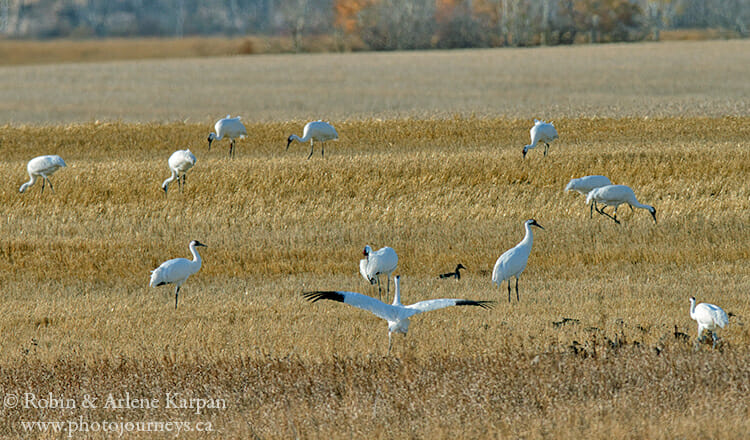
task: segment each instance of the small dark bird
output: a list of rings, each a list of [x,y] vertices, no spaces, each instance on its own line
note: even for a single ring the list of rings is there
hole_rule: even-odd
[[[563,317],[561,321],[553,321],[552,323],[554,327],[558,328],[570,322],[571,323],[579,323],[579,320],[577,319]]]
[[[442,279],[446,278],[450,278],[453,277],[458,280],[461,278],[460,269],[466,269],[462,264],[458,264],[456,267],[455,272],[446,273],[438,275],[440,276],[438,277]]]
[[[677,324],[673,327],[675,328],[674,333],[674,337],[678,340],[684,341],[688,341],[689,340],[689,336],[688,335],[684,333],[679,331]]]

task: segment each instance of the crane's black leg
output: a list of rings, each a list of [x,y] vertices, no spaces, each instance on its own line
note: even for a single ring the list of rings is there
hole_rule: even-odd
[[[180,288],[180,286],[177,286],[175,292],[175,309],[177,309],[178,299],[178,295]]]
[[[606,208],[606,204],[602,209],[596,209],[596,211],[602,215],[603,215],[612,219],[613,219],[616,224],[620,224],[619,220],[616,219],[616,207],[615,209],[614,216],[611,215],[605,212],[604,209]]]
[[[314,145],[312,139],[311,141],[311,150],[307,159],[309,160],[313,154],[314,149]]]
[[[382,292],[381,287],[380,280],[379,276],[376,276],[378,287],[379,294],[379,298],[382,302]]]
[[[520,300],[518,288],[518,277],[516,277],[516,281],[515,288],[517,296],[517,301],[520,302]]]
[[[324,142],[321,142],[321,157],[324,157]]]
[[[45,181],[47,180],[45,176],[42,181],[42,186],[41,193],[42,195],[45,187]]]
[[[233,138],[230,142],[230,149],[229,153],[231,159],[232,158],[234,157],[234,140]]]
[[[508,279],[508,296],[509,304],[511,301],[511,281],[512,280]]]
[[[546,143],[545,144],[544,156],[546,157],[547,153],[548,153],[549,145],[550,144]]]

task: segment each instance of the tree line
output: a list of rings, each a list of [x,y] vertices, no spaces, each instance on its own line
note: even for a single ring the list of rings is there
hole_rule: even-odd
[[[750,22],[750,0],[0,0],[0,36],[8,38],[70,38],[228,36],[256,35],[291,36],[297,40],[310,35],[328,35],[359,39],[367,49],[378,50],[517,46],[572,44],[578,42],[607,42],[658,39],[662,29],[705,28],[726,30],[743,37],[747,36]]]

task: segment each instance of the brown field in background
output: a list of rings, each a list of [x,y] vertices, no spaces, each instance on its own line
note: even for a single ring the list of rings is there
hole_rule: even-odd
[[[0,393],[64,396],[81,402],[84,395],[161,399],[158,409],[66,409],[5,408],[0,414],[0,436],[22,437],[21,420],[211,421],[214,435],[180,434],[188,438],[745,438],[750,431],[749,412],[750,208],[750,117],[739,117],[599,118],[555,118],[560,136],[545,159],[539,147],[522,160],[530,121],[505,118],[370,119],[335,122],[341,138],[305,161],[309,146],[294,144],[284,152],[287,135],[301,132],[302,122],[246,123],[251,136],[238,142],[235,160],[228,160],[226,140],[207,151],[208,123],[114,123],[3,127],[0,199],[0,314]],[[387,325],[368,313],[334,302],[305,303],[302,290],[337,289],[374,293],[358,273],[358,261],[365,244],[396,248],[405,303],[441,297],[499,300],[493,311],[458,307],[414,317],[408,337],[395,337],[392,356],[386,357]],[[644,210],[619,209],[622,226],[589,211],[581,195],[562,192],[569,178],[604,173],[615,183],[631,185],[640,201],[657,207],[658,226]],[[522,239],[524,219],[535,218],[546,230],[536,231],[532,256],[519,284],[522,301],[507,303],[507,290],[491,286],[489,273],[498,255]],[[172,287],[148,288],[149,271],[168,258],[188,255],[189,240],[202,240],[203,269],[184,284],[176,311]],[[688,317],[689,296],[720,305],[732,315],[719,350],[692,347],[697,325]],[[41,183],[20,194],[27,159],[42,154],[60,154],[69,165],[51,177],[56,189],[40,195]],[[182,194],[174,184],[167,198],[160,189],[171,151],[189,146],[198,159]],[[164,408],[166,392],[227,401],[227,408],[202,411]],[[469,269],[460,282],[436,279],[461,261]],[[675,326],[692,337],[687,343],[673,337]],[[579,320],[558,327],[563,317]]]
[[[296,48],[292,37],[251,36],[239,37],[132,38],[25,40],[0,39],[0,66],[57,63],[99,62],[103,61],[124,60],[211,57],[288,53],[299,52],[315,53],[322,52],[343,52],[363,50],[365,46],[357,36],[308,35],[303,37]],[[694,41],[733,39],[740,37],[736,32],[716,29],[684,29],[679,30],[664,30],[659,33],[663,41],[687,40]]]
[[[58,63],[101,62],[117,60],[159,59],[178,58],[215,57],[241,55],[291,53],[296,51],[291,37],[267,37],[249,36],[238,38],[208,37],[166,38],[148,38],[81,40],[58,39],[50,40],[8,40],[0,39],[0,66]],[[333,52],[346,49],[358,49],[362,44],[346,39],[335,39],[330,36],[310,36],[304,40],[303,52]],[[687,33],[693,39],[702,39],[694,33]]]
[[[0,66],[0,123],[14,126],[90,122],[180,122],[210,124],[227,114],[239,115],[247,122],[303,121],[320,119],[347,120],[462,117],[544,119],[603,117],[750,116],[750,83],[747,79],[747,67],[750,63],[750,40],[592,45],[511,49],[361,53],[334,53],[199,57],[184,59],[153,59],[76,63]],[[107,53],[131,53],[129,48],[118,49],[115,41]],[[209,51],[212,43],[200,40],[192,43]],[[143,53],[159,44],[146,41]]]

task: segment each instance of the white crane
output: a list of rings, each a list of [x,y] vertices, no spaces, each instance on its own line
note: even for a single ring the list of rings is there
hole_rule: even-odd
[[[168,159],[168,165],[172,173],[171,177],[165,180],[161,186],[166,196],[169,184],[176,179],[181,191],[186,181],[186,172],[192,168],[196,164],[196,159],[193,153],[188,149],[185,150],[179,150],[174,152]]]
[[[360,272],[365,279],[372,285],[377,283],[380,298],[382,299],[382,294],[380,280],[380,274],[386,275],[387,281],[387,296],[389,292],[390,277],[397,267],[398,261],[398,257],[394,249],[386,246],[374,252],[369,245],[366,245],[363,251],[365,258],[360,260]]]
[[[19,188],[20,193],[24,193],[28,187],[32,186],[40,176],[43,180],[41,193],[43,193],[45,182],[46,181],[54,193],[54,189],[49,177],[60,168],[67,166],[64,161],[59,155],[45,155],[36,157],[30,160],[27,165],[27,171],[30,177],[29,181],[21,185],[20,190]]]
[[[338,136],[337,132],[333,126],[327,122],[319,120],[317,121],[308,122],[304,127],[303,132],[303,137],[301,138],[294,134],[289,135],[286,150],[288,150],[290,144],[295,140],[302,143],[310,141],[311,145],[311,150],[307,159],[310,159],[313,153],[314,141],[321,142],[321,156],[324,156],[324,143],[329,140],[337,140]]]
[[[228,114],[226,117],[216,122],[215,127],[215,133],[213,132],[208,135],[208,150],[210,151],[212,141],[216,140],[220,140],[226,136],[230,139],[230,149],[229,151],[230,157],[234,157],[234,151],[235,139],[247,137],[247,132],[245,127],[240,120],[240,117],[231,118]]]
[[[530,130],[531,144],[524,146],[522,153],[524,158],[529,150],[535,148],[538,142],[541,142],[545,144],[544,156],[546,156],[549,148],[549,143],[558,138],[558,134],[553,124],[535,119],[534,121],[534,125]]]
[[[167,284],[176,284],[175,295],[175,309],[177,308],[178,298],[180,287],[187,279],[191,275],[199,271],[201,267],[202,260],[195,247],[208,247],[196,240],[194,240],[188,245],[193,257],[192,261],[185,258],[177,258],[166,261],[151,272],[150,286],[155,287]]]
[[[492,282],[500,288],[504,281],[508,280],[508,295],[509,303],[511,300],[511,278],[515,277],[516,281],[515,286],[517,297],[517,301],[520,301],[518,286],[518,280],[522,272],[525,270],[531,250],[533,241],[533,234],[531,228],[533,226],[545,229],[533,219],[529,219],[524,223],[525,229],[525,235],[523,240],[514,247],[503,253],[497,260],[493,269],[492,278]]]
[[[388,353],[390,353],[392,342],[391,336],[394,332],[406,334],[410,323],[409,318],[420,313],[444,308],[452,306],[478,306],[489,310],[496,301],[477,301],[462,299],[435,299],[422,301],[409,305],[402,305],[400,301],[400,276],[396,276],[394,280],[395,286],[394,302],[390,305],[371,297],[354,292],[340,291],[321,291],[303,292],[303,297],[314,303],[320,300],[331,300],[341,302],[371,312],[376,316],[388,322],[389,338]]]
[[[466,269],[463,265],[459,263],[456,267],[456,268],[454,272],[444,273],[439,275],[439,278],[443,279],[448,278],[455,278],[456,280],[460,280],[461,276],[460,271],[462,269]]]
[[[606,176],[600,175],[590,175],[577,178],[571,179],[565,187],[565,191],[575,191],[585,196],[593,189],[604,186],[610,185],[613,183]]]
[[[648,210],[657,224],[655,207],[638,202],[632,189],[624,185],[608,185],[603,187],[595,188],[589,192],[586,199],[586,204],[591,204],[590,213],[590,217],[592,217],[594,208],[599,213],[614,220],[616,224],[620,224],[616,217],[618,206],[624,203],[628,204],[633,212],[634,207]],[[610,215],[604,211],[607,206],[614,206],[614,215]],[[595,206],[596,203],[607,205],[600,209]]]
[[[613,184],[606,176],[598,175],[590,175],[582,177],[571,179],[565,187],[565,191],[575,191],[585,196],[592,190],[599,187]]]
[[[704,338],[702,334],[704,330],[709,330],[712,335],[714,349],[719,338],[715,334],[716,328],[724,328],[728,323],[728,317],[724,310],[715,305],[707,303],[701,303],[696,305],[696,301],[695,297],[690,297],[690,317],[698,323],[698,341],[702,342]]]

